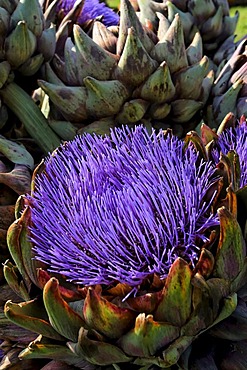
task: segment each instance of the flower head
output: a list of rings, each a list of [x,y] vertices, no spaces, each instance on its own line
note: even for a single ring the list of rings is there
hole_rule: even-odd
[[[117,25],[119,21],[119,17],[111,8],[107,7],[104,3],[100,2],[97,0],[85,0],[84,6],[78,19],[78,24],[82,24],[89,20],[99,17],[103,16],[102,22],[107,26],[116,25]],[[57,11],[61,11],[62,9],[65,14],[66,14],[72,9],[76,1],[74,0],[60,0],[58,3],[57,7]]]
[[[207,192],[215,182],[213,163],[200,161],[198,155],[190,146],[185,152],[183,148],[183,141],[169,134],[166,136],[162,133],[149,135],[144,127],[139,126],[135,130],[123,129],[116,129],[107,137],[85,135],[77,138],[61,147],[47,159],[45,171],[37,178],[35,191],[32,200],[32,225],[31,230],[37,258],[49,265],[51,271],[62,273],[70,280],[83,285],[102,284],[109,284],[115,281],[137,286],[150,274],[155,273],[162,277],[166,276],[171,265],[178,256],[182,257],[193,264],[197,260],[199,247],[206,240],[205,231],[209,228],[218,224],[218,218],[209,211],[212,199],[208,200]]]
[[[225,155],[231,150],[235,150],[239,157],[241,173],[240,182],[240,187],[247,185],[247,124],[246,120],[245,120],[234,128],[232,127],[223,131],[219,136],[216,147],[212,152],[213,158],[215,162],[218,162],[220,157],[220,153],[223,153]]]

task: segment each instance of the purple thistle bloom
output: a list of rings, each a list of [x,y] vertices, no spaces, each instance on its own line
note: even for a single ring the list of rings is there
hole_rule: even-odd
[[[184,153],[182,141],[171,135],[165,137],[163,133],[149,135],[144,127],[139,126],[133,132],[127,128],[112,131],[110,137],[104,137],[87,135],[78,137],[61,147],[46,160],[46,170],[37,178],[35,191],[32,200],[32,236],[36,258],[48,264],[51,271],[63,274],[71,281],[84,285],[109,284],[115,281],[129,284],[134,287],[138,285],[151,273],[158,273],[162,278],[166,276],[172,263],[179,255],[194,265],[198,257],[201,243],[206,241],[205,232],[208,228],[219,224],[217,216],[212,214],[210,208],[213,199],[206,200],[207,191],[216,181],[213,164],[199,159],[197,154],[190,146]]]
[[[103,16],[102,23],[104,23],[106,26],[117,25],[119,21],[119,15],[115,13],[112,9],[108,7],[103,3],[101,3],[97,0],[85,0],[84,6],[78,19],[78,24],[82,24],[90,20]],[[64,13],[67,14],[73,7],[76,2],[76,0],[60,0],[58,3],[57,8],[57,12],[58,12],[63,9]]]
[[[225,155],[231,150],[235,150],[239,157],[241,173],[240,182],[240,187],[244,187],[247,183],[247,122],[245,121],[234,128],[230,128],[225,130],[220,134],[217,142],[217,146],[212,152],[213,160],[217,163],[220,157],[220,153],[223,153]]]

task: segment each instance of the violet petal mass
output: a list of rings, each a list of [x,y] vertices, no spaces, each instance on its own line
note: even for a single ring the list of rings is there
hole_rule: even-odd
[[[119,21],[119,15],[116,13],[104,3],[97,0],[85,0],[84,6],[78,19],[78,23],[81,24],[98,17],[103,17],[102,21],[106,26],[117,25]],[[57,5],[57,13],[61,10],[66,14],[71,10],[76,2],[76,0],[60,0]]]
[[[207,192],[215,182],[215,168],[212,163],[200,160],[197,153],[190,146],[185,152],[183,141],[170,134],[166,135],[162,132],[149,134],[144,127],[138,126],[133,130],[126,128],[112,130],[111,135],[107,137],[86,134],[78,137],[62,146],[46,160],[46,170],[36,179],[36,187],[32,198],[30,197],[32,213],[32,225],[31,230],[36,258],[48,264],[51,271],[63,274],[71,281],[82,285],[103,284],[110,284],[114,282],[126,283],[134,287],[139,285],[150,274],[155,273],[162,277],[166,276],[172,263],[179,255],[194,265],[198,257],[200,245],[207,240],[206,230],[219,224],[217,216],[211,213],[211,205],[213,198],[208,201]]]
[[[234,128],[232,127],[225,130],[220,134],[218,139],[216,148],[212,152],[213,158],[216,163],[220,160],[220,153],[223,153],[225,156],[230,150],[234,150],[238,154],[239,158],[241,174],[240,181],[240,187],[244,187],[247,183],[247,121],[244,121],[238,125]]]

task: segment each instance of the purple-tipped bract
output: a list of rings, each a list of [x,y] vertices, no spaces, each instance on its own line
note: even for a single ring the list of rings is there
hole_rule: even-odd
[[[92,136],[88,134],[77,138],[61,147],[46,160],[46,169],[37,179],[34,194],[31,199],[32,209],[32,238],[37,259],[48,264],[51,271],[63,274],[70,280],[83,285],[102,284],[110,284],[114,282],[126,283],[134,287],[138,285],[150,274],[155,273],[162,277],[166,276],[173,261],[179,256],[194,264],[198,257],[200,247],[207,239],[205,235],[209,228],[219,224],[217,216],[211,213],[212,198],[208,199],[208,190],[215,183],[214,168],[211,162],[201,160],[191,146],[184,152],[183,141],[169,134],[165,136],[163,133],[149,135],[144,127],[139,126],[134,131],[126,128],[112,130],[110,137]]]

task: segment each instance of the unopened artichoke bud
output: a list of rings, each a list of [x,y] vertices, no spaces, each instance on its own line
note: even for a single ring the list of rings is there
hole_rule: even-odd
[[[19,67],[31,57],[34,52],[36,48],[36,38],[34,34],[29,30],[26,21],[19,21],[14,29],[6,39],[5,44],[5,54],[7,60],[14,69]]]

